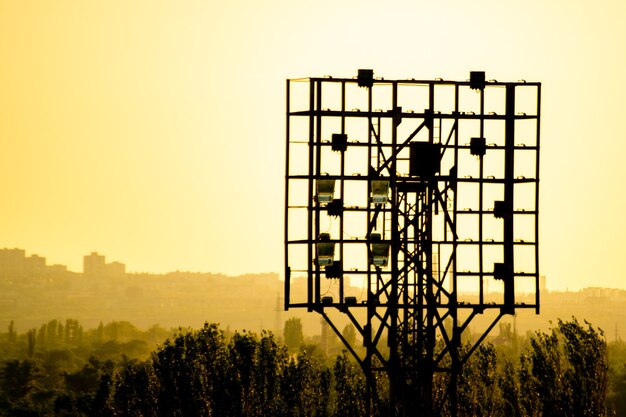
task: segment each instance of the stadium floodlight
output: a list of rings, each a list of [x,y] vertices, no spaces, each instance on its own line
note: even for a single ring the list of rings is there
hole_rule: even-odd
[[[372,203],[377,204],[386,204],[388,200],[389,188],[389,180],[371,180],[371,190],[372,188],[371,199]]]
[[[319,237],[318,241],[316,245],[317,257],[316,255],[318,265],[321,266],[333,265],[334,258],[335,252],[335,243],[330,241],[330,235],[327,233],[321,233]]]
[[[329,203],[333,201],[335,190],[335,179],[320,179],[316,181],[317,189],[317,193],[316,195],[318,203]]]
[[[371,264],[378,267],[382,267],[387,266],[389,257],[390,243],[381,240],[381,235],[378,233],[373,233],[370,235],[371,245],[370,249],[371,251]]]

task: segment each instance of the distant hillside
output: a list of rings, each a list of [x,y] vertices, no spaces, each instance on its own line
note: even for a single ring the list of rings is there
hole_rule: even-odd
[[[223,328],[245,329],[257,332],[266,329],[281,335],[285,320],[292,317],[300,318],[306,335],[319,335],[321,331],[320,316],[302,309],[283,310],[283,284],[277,273],[256,273],[237,276],[227,276],[220,274],[177,271],[165,274],[127,273],[119,262],[105,263],[104,256],[93,253],[85,257],[85,273],[70,272],[62,265],[47,266],[44,258],[34,255],[27,257],[24,250],[17,249],[0,249],[0,328],[6,329],[12,319],[19,331],[35,328],[52,319],[77,319],[87,328],[97,327],[100,322],[129,321],[141,328],[147,328],[156,323],[166,327],[188,326],[198,328],[205,322],[219,322]],[[608,341],[626,337],[626,290],[588,288],[577,292],[547,292],[541,293],[541,314],[537,315],[531,310],[519,311],[515,317],[505,316],[503,322],[511,324],[511,329],[522,335],[537,330],[547,331],[559,318],[566,320],[574,316],[580,321],[586,320],[604,330]],[[306,278],[292,279],[291,291],[293,300],[306,300]],[[480,333],[489,325],[489,317],[478,315],[468,327],[476,333]],[[344,293],[362,300],[367,296],[362,289],[346,285]],[[517,295],[517,300],[524,303],[524,295]],[[345,323],[337,323],[340,329]]]

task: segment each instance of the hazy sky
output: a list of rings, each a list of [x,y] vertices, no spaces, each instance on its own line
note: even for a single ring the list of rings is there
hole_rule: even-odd
[[[384,78],[424,78],[467,79],[470,70],[482,70],[498,81],[530,80],[543,82],[540,226],[541,273],[547,275],[549,289],[575,289],[589,286],[626,287],[625,218],[626,138],[623,127],[626,109],[626,5],[620,1],[292,1],[226,1],[88,0],[22,1],[0,0],[0,247],[20,247],[81,272],[83,255],[95,250],[126,264],[129,271],[164,272],[179,269],[235,274],[260,271],[282,271],[284,158],[285,78],[330,75],[352,77],[358,68],[372,68]]]

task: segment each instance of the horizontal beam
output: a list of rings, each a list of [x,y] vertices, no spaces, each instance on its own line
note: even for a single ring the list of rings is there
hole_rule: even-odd
[[[418,85],[427,86],[434,85],[465,86],[470,87],[470,81],[457,81],[440,79],[428,80],[408,79],[386,80],[383,78],[375,78],[373,81],[374,84],[383,85],[391,85],[395,84],[400,85]],[[358,84],[358,79],[356,78],[314,77],[307,77],[303,78],[296,78],[288,79],[289,82],[307,82],[336,83]],[[522,80],[515,82],[499,82],[496,80],[485,81],[485,88],[492,87],[505,87],[510,85],[515,86],[527,86],[538,87],[542,84],[539,82],[529,82]]]
[[[424,113],[408,112],[376,111],[368,111],[356,109],[343,111],[339,110],[326,109],[324,110],[309,110],[293,111],[288,113],[289,116],[309,116],[344,117],[364,118],[417,119],[423,119],[427,118],[438,119],[469,120],[505,120],[511,118],[516,120],[533,119],[538,119],[540,115],[534,115],[522,113],[510,116],[495,113],[485,114],[478,114],[465,112],[453,113],[445,113],[435,112],[429,116]]]
[[[455,303],[433,303],[426,305],[420,308],[424,311],[434,308],[448,309],[453,306],[459,309],[477,309],[481,310],[498,309],[510,306],[500,303],[483,303],[457,302]],[[356,304],[349,304],[337,302],[329,303],[290,303],[287,308],[311,308],[319,312],[325,308],[336,308],[343,312],[347,309],[356,308],[367,308],[368,304],[364,301]],[[416,311],[420,309],[419,305],[413,304],[396,303],[393,306],[403,310],[411,310]],[[534,309],[538,306],[533,303],[518,303],[511,306],[516,309]],[[373,303],[373,308],[387,308],[393,304],[388,303]]]

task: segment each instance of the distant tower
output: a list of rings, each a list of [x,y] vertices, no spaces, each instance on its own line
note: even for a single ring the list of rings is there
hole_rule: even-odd
[[[281,296],[280,293],[277,293],[276,305],[275,310],[275,326],[274,324],[275,331],[275,335],[279,338],[282,333],[282,315],[283,309],[282,307],[283,301]]]
[[[106,268],[105,257],[106,256],[100,255],[96,252],[93,252],[89,255],[84,256],[83,269],[83,274],[86,276],[97,277],[101,277],[105,275]]]

